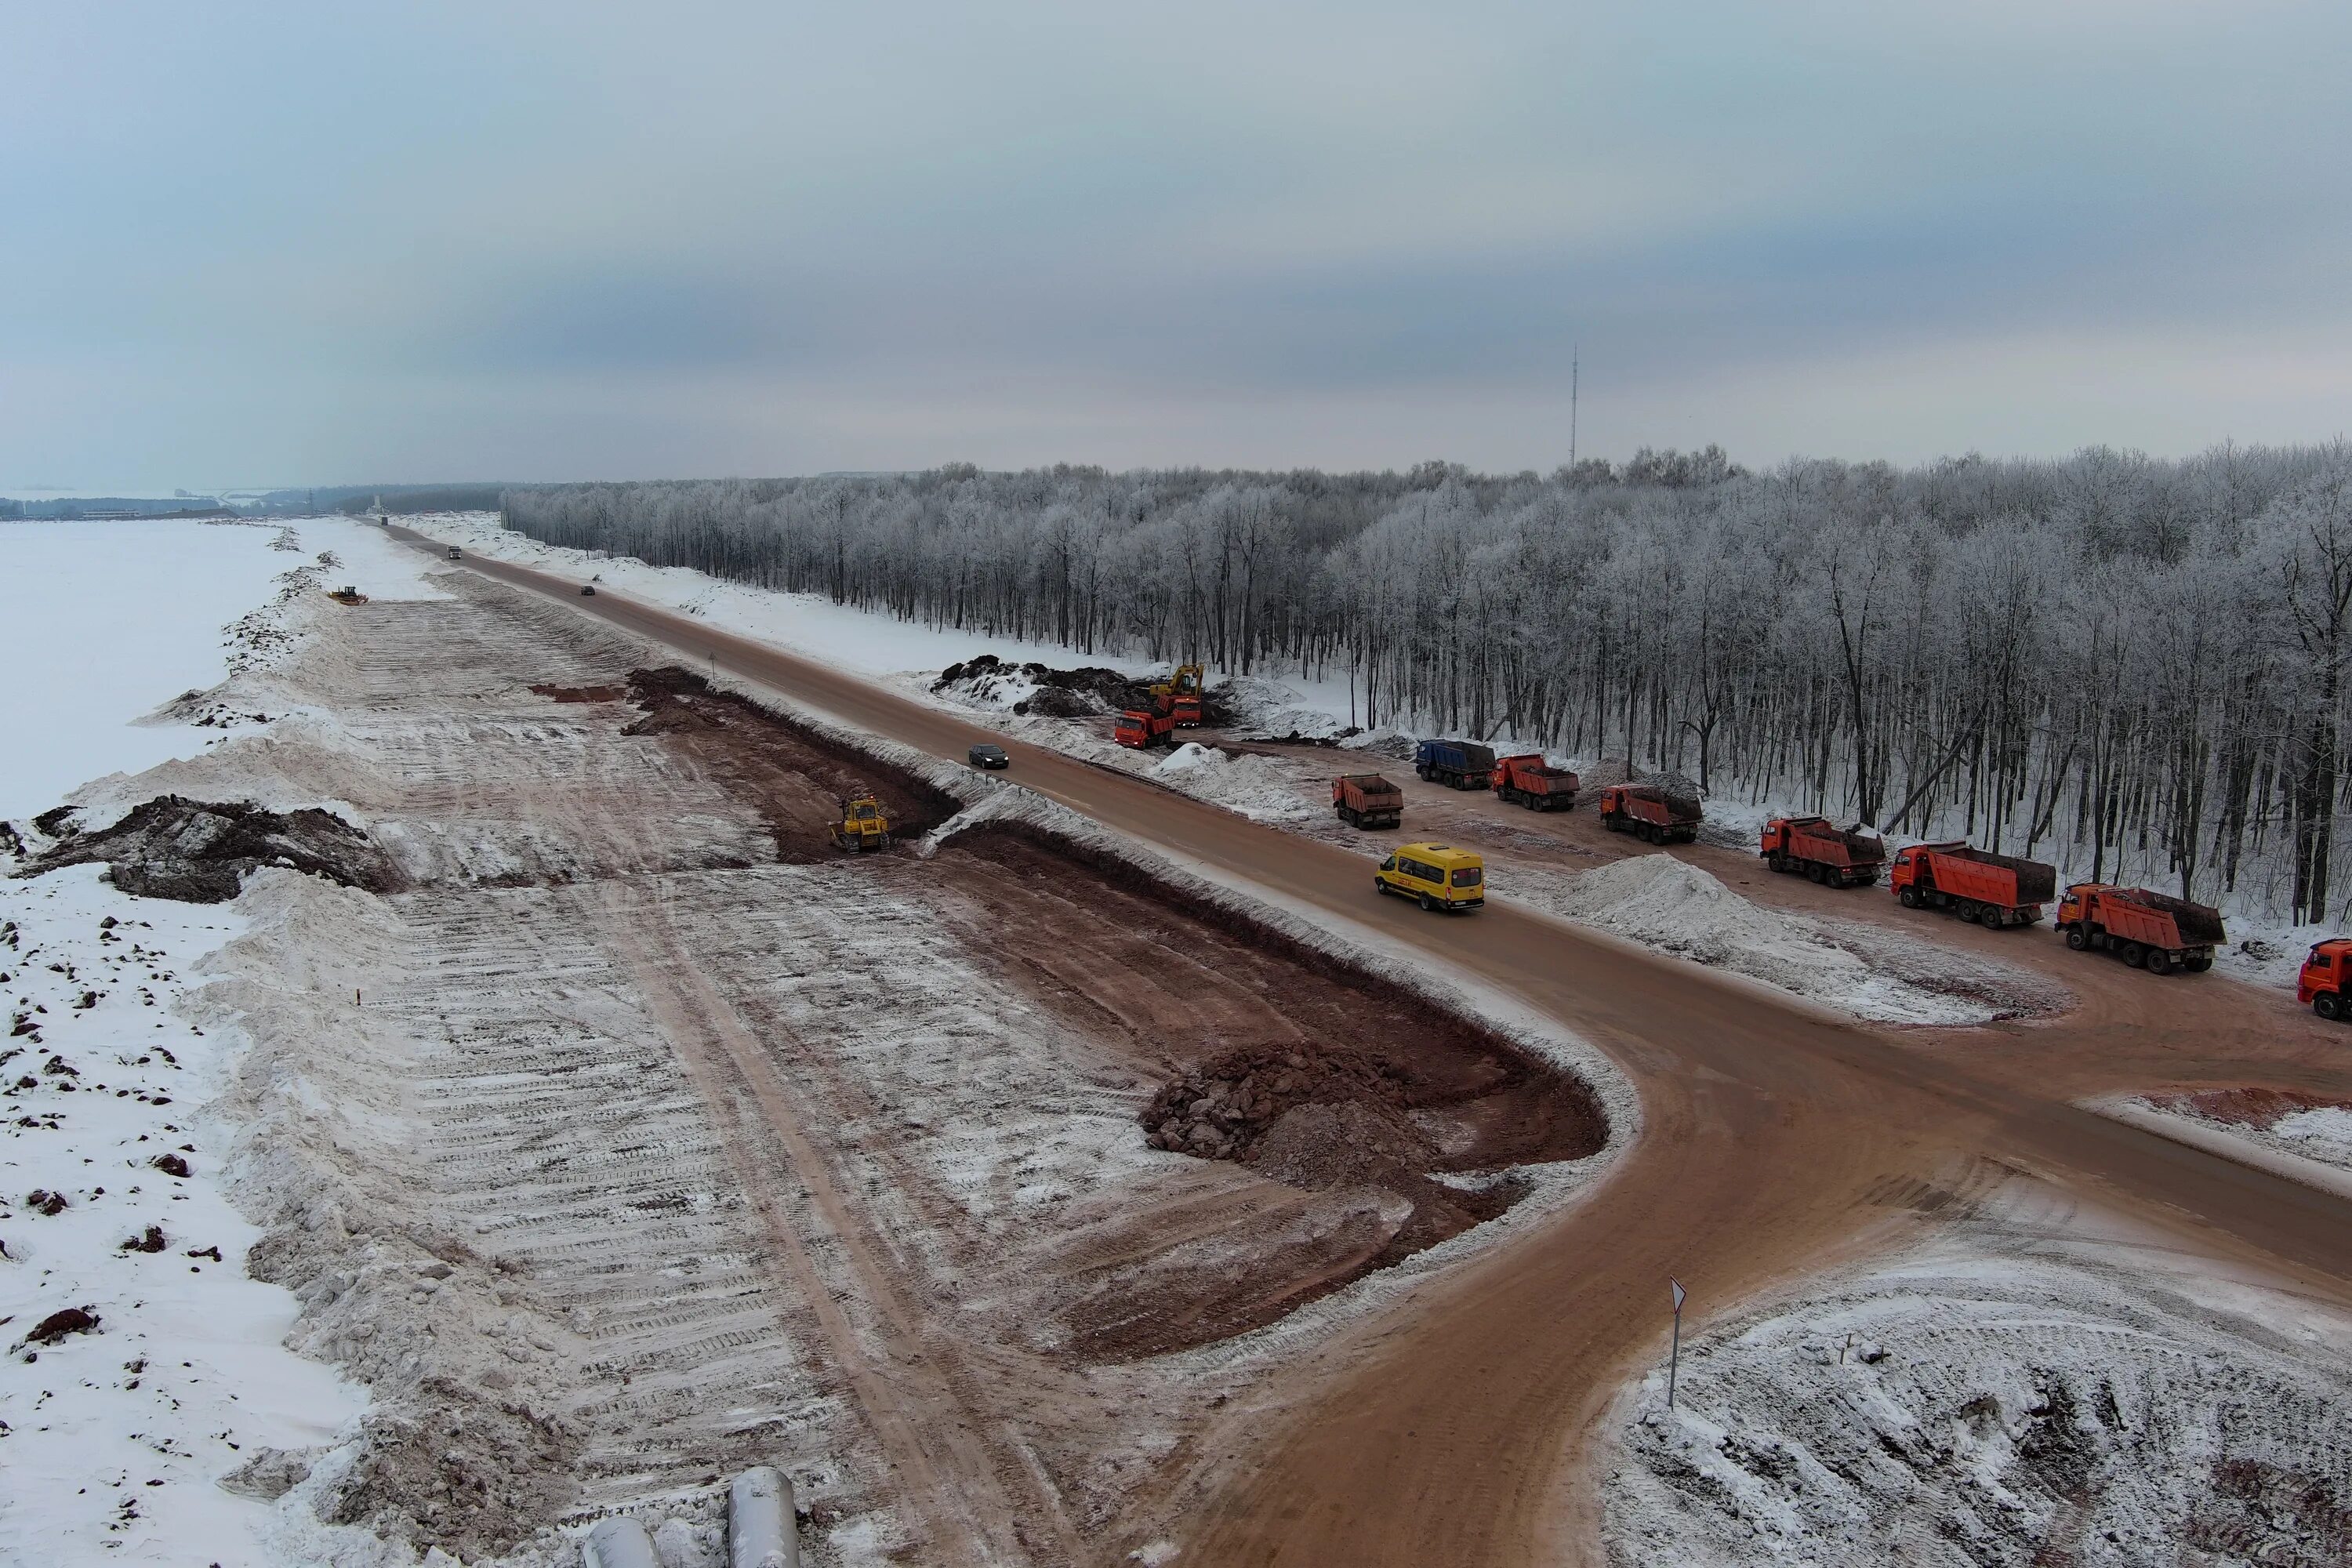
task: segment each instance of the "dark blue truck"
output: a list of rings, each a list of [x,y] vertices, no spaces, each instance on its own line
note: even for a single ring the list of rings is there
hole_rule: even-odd
[[[1489,788],[1496,758],[1491,747],[1465,741],[1424,741],[1418,745],[1415,760],[1415,772],[1422,780],[1441,783],[1457,790],[1484,790]]]

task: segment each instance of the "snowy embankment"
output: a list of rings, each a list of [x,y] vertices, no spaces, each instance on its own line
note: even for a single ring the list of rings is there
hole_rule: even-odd
[[[2110,1098],[2088,1102],[2088,1110],[2352,1199],[2352,1101],[2268,1089],[2241,1088]]]
[[[1580,923],[1600,927],[1659,952],[1739,973],[1799,996],[1872,1021],[1927,1026],[1969,1026],[2025,1012],[2046,1011],[2054,1004],[2048,985],[2018,967],[1972,958],[1964,966],[1927,944],[1911,945],[1873,930],[1866,955],[1830,935],[1817,922],[1751,902],[1708,873],[1665,854],[1649,854],[1611,863],[1572,878],[1528,867],[1515,870],[1508,897]]]
[[[2116,1568],[2158,1562],[2339,1563],[2352,1542],[2341,1459],[2352,1439],[2352,1381],[2343,1373],[2352,1324],[2289,1294],[2150,1263],[2167,1249],[2089,1244],[2038,1224],[2006,1237],[1967,1232],[1901,1260],[1807,1283],[1802,1299],[1767,1303],[1701,1330],[1685,1323],[1675,1408],[1666,1407],[1666,1370],[1654,1368],[1620,1402],[1620,1456],[1602,1486],[1612,1562],[1673,1568],[1803,1563],[1864,1568],[1892,1562],[1969,1568],[2059,1562]]]
[[[226,1490],[218,1483],[268,1451],[316,1447],[363,1415],[364,1395],[328,1369],[282,1348],[298,1307],[287,1291],[247,1279],[244,1256],[257,1234],[230,1205],[223,1178],[234,1130],[213,1122],[203,1109],[227,1087],[245,1041],[233,1026],[198,1024],[191,994],[209,958],[246,928],[239,908],[131,898],[87,864],[0,882],[0,986],[11,1021],[0,1098],[6,1122],[0,1199],[0,1311],[9,1352],[0,1363],[0,1415],[11,1485],[0,1489],[0,1559],[81,1562],[119,1548],[127,1562],[199,1564],[315,1556],[289,1546],[265,1476]],[[220,743],[222,728],[278,720],[174,699],[214,687],[229,669],[262,667],[291,643],[294,614],[328,575],[378,595],[422,585],[388,542],[343,520],[310,520],[289,527],[168,522],[0,525],[0,666],[17,676],[0,691],[0,731],[13,738],[0,773],[0,809],[15,825],[0,840],[0,872],[46,839],[29,822],[83,780],[136,771]]]

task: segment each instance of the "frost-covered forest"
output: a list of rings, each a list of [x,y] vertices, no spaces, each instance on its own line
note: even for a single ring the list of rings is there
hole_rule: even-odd
[[[2133,879],[2298,923],[2344,917],[2347,882],[2335,829],[2347,793],[2344,722],[2352,642],[2352,446],[2216,449],[2180,462],[2094,447],[2061,462],[1957,458],[1918,468],[1805,460],[1751,474],[1712,449],[1495,477],[1433,462],[1401,474],[942,469],[902,476],[574,486],[508,494],[509,523],[548,542],[623,553],[886,611],[927,625],[1062,642],[1075,652],[1203,657],[1216,671],[1346,681],[1361,724],[1494,736],[1689,773],[1714,796],[1800,806],[1907,834],[1949,833],[2096,878]]]

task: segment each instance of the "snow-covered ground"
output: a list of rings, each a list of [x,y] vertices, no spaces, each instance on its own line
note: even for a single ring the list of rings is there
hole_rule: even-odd
[[[1817,922],[1751,902],[1707,872],[1661,852],[1612,862],[1575,877],[1525,867],[1514,874],[1512,896],[1569,919],[1608,930],[1657,951],[1738,973],[1801,997],[1877,1022],[1965,1026],[2032,1006],[2048,988],[2011,965],[1972,963],[1967,994],[1906,978],[1901,956],[1874,951],[1865,958],[1832,937]]]
[[[55,805],[76,785],[100,773],[139,770],[201,745],[205,736],[185,724],[138,726],[134,721],[187,690],[213,686],[227,670],[221,627],[270,597],[272,579],[303,558],[271,547],[282,534],[275,526],[157,521],[0,523],[0,818],[27,818]]]
[[[1611,1561],[1662,1568],[1809,1563],[1862,1568],[1895,1562],[1966,1568],[2061,1562],[2107,1568],[2158,1563],[2343,1563],[2352,1520],[2344,1506],[2342,1457],[2352,1443],[2352,1322],[2270,1282],[2216,1279],[2210,1266],[2121,1231],[2098,1236],[2055,1206],[1994,1216],[1979,1215],[1906,1256],[1808,1281],[1798,1298],[1768,1301],[1712,1324],[1697,1300],[1687,1310],[1675,1407],[1666,1407],[1666,1368],[1655,1367],[1622,1398],[1615,1423],[1622,1450],[1603,1485]]]
[[[2352,1102],[2263,1089],[2233,1089],[2117,1097],[2089,1101],[2087,1109],[2352,1199]]]
[[[164,1563],[311,1560],[324,1538],[267,1504],[268,1484],[232,1492],[215,1483],[269,1451],[323,1446],[366,1412],[361,1390],[281,1344],[297,1314],[290,1294],[247,1277],[246,1252],[259,1233],[230,1206],[223,1180],[232,1132],[204,1114],[230,1080],[244,1038],[183,1005],[212,955],[245,931],[240,909],[131,899],[87,865],[0,883],[0,982],[14,1031],[5,1044],[5,1184],[0,1184],[0,1314],[9,1336],[0,1368],[0,1419],[9,1485],[0,1489],[0,1560]],[[228,669],[265,664],[287,643],[289,607],[327,577],[383,595],[432,592],[388,542],[344,519],[253,527],[180,521],[0,526],[0,636],[14,679],[0,687],[0,732],[38,742],[9,746],[0,773],[0,807],[20,831],[83,780],[193,754],[220,741],[220,724],[132,722],[183,692],[213,687]],[[90,1320],[68,1318],[37,1344],[29,1337],[69,1309]]]

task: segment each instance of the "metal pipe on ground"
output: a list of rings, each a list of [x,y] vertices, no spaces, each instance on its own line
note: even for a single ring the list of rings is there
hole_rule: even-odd
[[[730,1485],[729,1505],[729,1568],[798,1568],[795,1497],[790,1481],[775,1467],[754,1467],[736,1478]]]
[[[661,1568],[651,1539],[642,1522],[634,1517],[614,1517],[601,1521],[590,1529],[583,1548],[583,1568]]]

